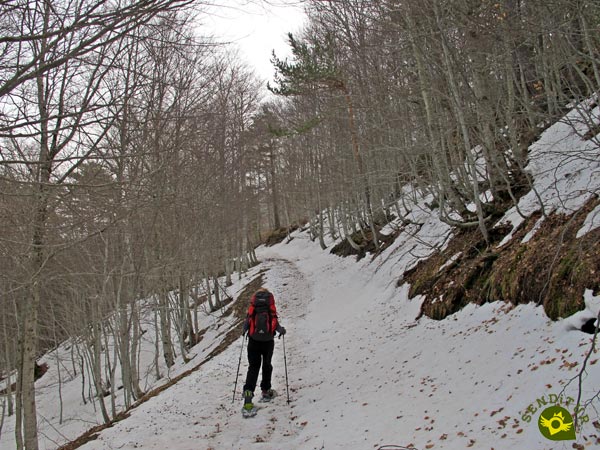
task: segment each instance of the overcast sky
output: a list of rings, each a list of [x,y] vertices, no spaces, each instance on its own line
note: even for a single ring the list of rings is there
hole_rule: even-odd
[[[278,57],[290,56],[286,39],[288,32],[296,32],[301,28],[305,18],[300,1],[296,0],[219,0],[220,6],[211,8],[208,15],[203,17],[203,26],[210,33],[220,40],[231,42],[239,48],[242,56],[251,66],[255,68],[258,75],[267,80],[272,80],[274,70],[270,62],[272,52],[274,49]]]

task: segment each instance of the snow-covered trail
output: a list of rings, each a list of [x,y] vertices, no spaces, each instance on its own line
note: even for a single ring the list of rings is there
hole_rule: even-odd
[[[396,288],[395,265],[337,257],[322,251],[299,232],[290,243],[259,249],[260,269],[265,269],[265,286],[274,292],[281,320],[288,332],[285,339],[291,404],[286,403],[283,339],[275,342],[273,386],[280,394],[272,403],[264,404],[254,419],[241,418],[241,391],[247,367],[244,347],[235,404],[230,400],[242,342],[241,336],[230,348],[175,385],[132,411],[131,417],[102,432],[97,440],[82,447],[89,450],[144,449],[202,450],[207,449],[311,450],[316,449],[375,449],[384,445],[411,446],[417,449],[530,449],[543,450],[572,448],[572,442],[548,442],[538,431],[535,417],[530,423],[523,420],[528,407],[536,408],[538,399],[560,393],[565,383],[577,373],[577,365],[589,347],[589,335],[566,330],[565,323],[549,321],[541,309],[530,304],[511,309],[502,303],[471,306],[441,322],[423,318],[415,322],[421,301],[408,299],[407,287]],[[586,399],[598,389],[600,367],[594,354],[584,385]],[[598,443],[593,426],[588,423],[581,441],[591,448]],[[574,396],[573,384],[566,390],[566,396]]]
[[[231,347],[201,368],[167,390],[131,411],[131,417],[102,432],[97,439],[85,445],[83,449],[107,450],[140,448],[161,450],[166,449],[237,449],[249,447],[259,449],[304,448],[298,440],[302,425],[294,415],[293,407],[287,404],[286,395],[283,346],[283,340],[277,340],[274,355],[273,387],[281,394],[271,404],[258,404],[261,408],[258,415],[251,419],[243,419],[240,412],[242,401],[240,395],[247,367],[246,350],[244,345],[235,401],[232,405],[232,391],[242,344],[241,336]],[[278,308],[284,325],[293,330],[292,320],[303,320],[311,297],[295,293],[310,292],[310,286],[294,264],[282,260],[268,259],[263,261],[262,267],[266,269],[267,287],[276,291]],[[305,346],[301,336],[297,335],[287,341],[287,362],[302,366],[306,361]],[[290,385],[290,397],[297,395],[294,385]]]
[[[247,283],[261,270],[265,270],[265,286],[274,292],[282,323],[288,330],[285,340],[291,404],[287,405],[283,349],[284,339],[275,341],[273,387],[281,394],[272,403],[263,405],[256,418],[241,418],[241,392],[247,368],[246,353],[241,337],[219,355],[165,391],[132,410],[128,418],[99,433],[98,438],[81,447],[88,450],[145,449],[201,450],[252,449],[265,450],[376,449],[383,445],[413,446],[417,449],[533,449],[570,449],[572,442],[559,443],[545,440],[537,430],[536,415],[527,413],[528,408],[536,409],[538,400],[561,392],[565,383],[575,375],[589,345],[589,335],[567,329],[564,322],[551,323],[540,308],[528,304],[512,309],[501,303],[469,307],[439,323],[425,318],[415,321],[421,301],[408,298],[407,288],[395,286],[404,253],[401,241],[375,261],[336,257],[322,250],[303,233],[296,233],[290,243],[257,250],[262,264],[248,274]],[[584,400],[599,390],[600,370],[599,355],[593,355],[584,384]],[[578,441],[593,449],[599,442],[591,422]],[[241,350],[243,354],[235,401],[232,405],[232,390]],[[565,393],[574,397],[573,384]],[[195,366],[195,360],[177,370]],[[534,417],[529,423],[522,419],[527,415]],[[43,448],[55,448],[49,443]]]
[[[84,449],[107,450],[140,448],[147,449],[233,449],[252,448],[270,450],[285,449],[360,448],[369,438],[359,426],[364,419],[362,408],[357,402],[368,397],[369,391],[353,389],[353,380],[370,377],[367,369],[369,357],[363,352],[376,350],[375,344],[358,345],[346,336],[355,324],[345,322],[360,305],[372,273],[361,274],[353,260],[344,261],[330,255],[315,259],[313,254],[294,254],[295,245],[261,249],[262,269],[266,269],[265,286],[274,292],[281,321],[288,331],[285,342],[291,404],[287,404],[283,348],[284,340],[277,340],[273,361],[273,386],[280,395],[270,404],[260,404],[259,414],[251,419],[243,419],[240,414],[241,402],[240,394],[247,368],[246,351],[244,345],[235,401],[232,405],[232,389],[242,344],[241,338],[220,355],[158,396],[135,408],[127,419],[102,432],[98,439],[85,445]],[[352,279],[339,278],[340,264],[352,272]],[[304,238],[299,235],[297,244]]]
[[[306,234],[297,234],[292,242],[261,250],[261,258],[277,258],[279,269],[286,266],[296,282],[291,283],[272,269],[267,276],[268,286],[279,294],[283,320],[288,326],[290,384],[292,388],[293,423],[299,435],[292,440],[273,441],[271,449],[369,449],[387,445],[414,446],[418,449],[553,449],[572,448],[573,442],[554,442],[546,440],[539,432],[536,421],[541,409],[540,402],[563,392],[563,403],[576,396],[576,382],[564,387],[577,373],[590,344],[590,336],[577,331],[569,331],[568,322],[550,322],[540,307],[530,304],[513,308],[502,302],[479,307],[472,305],[443,321],[434,321],[425,317],[416,322],[421,300],[408,298],[408,287],[396,288],[397,273],[393,265],[366,259],[358,263],[352,258],[340,258],[319,250],[317,244],[308,242]],[[600,366],[595,354],[584,378],[583,398],[590,398],[600,387]],[[591,448],[600,444],[594,428],[589,422],[577,441]],[[598,306],[600,298],[590,299]]]
[[[293,263],[283,258],[263,258],[262,267],[267,269],[265,286],[275,293],[277,306],[282,325],[291,331],[286,342],[282,339],[276,339],[273,361],[274,369],[272,379],[273,387],[280,395],[270,403],[266,404],[255,402],[260,409],[256,417],[243,419],[240,413],[242,402],[240,394],[242,390],[247,368],[246,351],[244,346],[235,404],[229,403],[226,416],[223,420],[221,432],[209,436],[206,449],[232,449],[251,448],[262,449],[303,448],[300,435],[303,427],[295,414],[293,404],[287,404],[287,394],[285,378],[285,365],[283,347],[286,344],[286,358],[288,366],[304,366],[308,357],[305,351],[306,347],[305,337],[296,332],[296,324],[304,320],[308,306],[312,299],[310,285],[304,276]],[[297,395],[297,383],[290,383],[289,390],[291,400]],[[239,350],[240,346],[236,343],[234,347]],[[258,399],[259,393],[257,388],[256,394]]]

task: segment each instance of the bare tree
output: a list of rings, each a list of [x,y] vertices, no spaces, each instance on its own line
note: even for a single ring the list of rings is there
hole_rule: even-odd
[[[63,198],[61,188],[72,173],[86,161],[97,158],[103,159],[102,143],[115,121],[114,111],[109,107],[118,104],[119,92],[107,90],[104,86],[130,44],[124,36],[140,26],[148,23],[161,12],[186,6],[189,2],[144,1],[115,6],[102,1],[58,2],[41,1],[24,4],[2,3],[2,23],[6,31],[0,42],[3,47],[0,62],[0,99],[3,112],[0,134],[9,145],[2,152],[2,164],[23,167],[31,203],[30,217],[25,238],[21,243],[26,246],[27,274],[23,287],[23,302],[18,308],[20,331],[20,350],[17,406],[22,418],[17,420],[17,441],[19,448],[36,449],[38,445],[34,382],[34,369],[38,348],[38,314],[47,286],[47,274],[52,268],[53,257],[60,248],[52,218]]]

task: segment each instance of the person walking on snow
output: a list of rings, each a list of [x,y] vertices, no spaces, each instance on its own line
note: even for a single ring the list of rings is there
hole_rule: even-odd
[[[274,339],[276,331],[280,336],[285,335],[286,331],[279,323],[273,294],[266,289],[261,288],[252,296],[243,328],[243,334],[248,334],[248,341],[247,352],[249,365],[245,383],[243,388],[244,392],[244,405],[243,409],[249,412],[255,409],[252,400],[262,362],[262,373],[261,388],[263,401],[270,401],[275,394],[271,387],[271,377],[273,368],[271,362],[274,349]]]

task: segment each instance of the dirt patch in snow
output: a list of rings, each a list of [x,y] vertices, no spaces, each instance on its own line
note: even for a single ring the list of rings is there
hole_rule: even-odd
[[[521,243],[524,236],[533,229],[541,215],[537,213],[528,218],[514,234],[512,240],[500,248],[496,246],[509,231],[511,227],[495,228],[490,238],[490,245],[485,244],[477,230],[463,230],[455,235],[445,250],[436,254],[405,273],[399,284],[411,283],[410,296],[423,295],[427,298],[423,303],[421,313],[434,319],[442,319],[456,312],[469,303],[481,304],[492,301],[505,301],[515,305],[532,302],[543,306],[547,315],[553,320],[570,315],[584,308],[583,295],[585,289],[600,290],[600,228],[577,239],[576,235],[588,213],[600,203],[598,197],[592,197],[584,207],[572,215],[554,214],[543,221],[532,239],[525,243]]]
[[[290,234],[299,228],[299,225],[293,224],[288,227],[282,227],[271,231],[264,239],[264,245],[268,247],[280,243],[286,239],[291,240]]]
[[[378,251],[373,240],[373,235],[370,229],[358,231],[351,236],[354,242],[359,246],[358,250],[353,247],[346,238],[342,240],[331,249],[330,253],[344,257],[354,255],[356,255],[358,261],[369,253],[373,254],[374,257],[382,252],[383,250],[391,245],[399,234],[399,232],[395,232],[390,234],[382,234],[378,232],[379,242],[379,249]]]
[[[252,295],[260,288],[263,287],[265,269],[259,273],[258,276],[245,286],[238,296],[235,303],[232,307],[233,315],[238,321],[235,326],[230,329],[225,337],[221,342],[209,355],[209,357],[213,357],[219,354],[227,348],[242,335],[243,322],[245,318]]]

